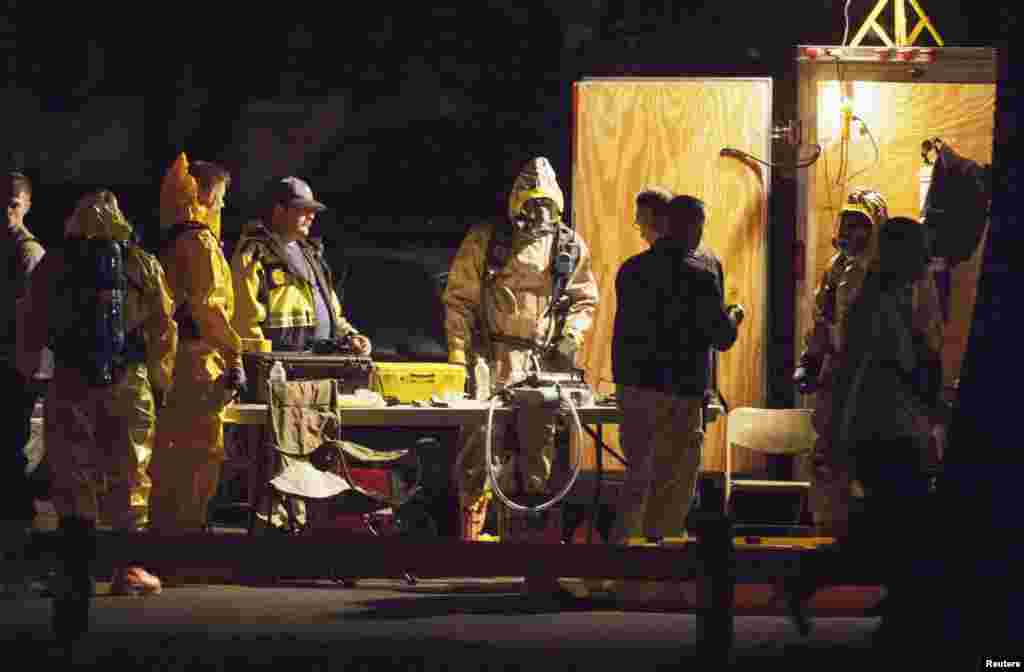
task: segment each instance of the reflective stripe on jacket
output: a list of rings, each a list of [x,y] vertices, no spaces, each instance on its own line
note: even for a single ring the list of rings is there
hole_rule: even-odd
[[[283,244],[262,223],[248,226],[237,244],[231,262],[231,267],[237,303],[233,325],[241,337],[247,339],[267,339],[273,341],[276,349],[284,345],[289,349],[304,349],[305,341],[311,337],[317,325],[314,291],[325,292],[324,300],[333,320],[331,337],[339,337],[359,332],[345,319],[334,285],[333,274],[323,257],[322,246],[311,240],[299,240],[298,245],[310,267],[305,269],[295,268],[285,252]]]

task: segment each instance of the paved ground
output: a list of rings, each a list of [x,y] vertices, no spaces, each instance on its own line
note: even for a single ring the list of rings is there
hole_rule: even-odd
[[[100,583],[93,610],[93,630],[68,660],[49,635],[50,600],[0,601],[0,641],[6,656],[42,663],[111,669],[307,669],[400,670],[505,669],[551,670],[621,668],[630,672],[676,667],[695,662],[696,616],[685,611],[685,595],[661,604],[662,612],[617,609],[585,601],[563,612],[527,601],[517,593],[519,582],[514,579],[469,579],[461,580],[425,580],[412,587],[396,581],[365,580],[352,590],[325,581],[264,587],[228,585],[192,585],[166,589],[162,595],[148,598],[104,596],[109,585]],[[877,619],[850,616],[818,618],[812,636],[803,641],[781,615],[744,615],[737,618],[736,659],[739,669],[762,669],[782,662],[782,669],[844,669],[868,656],[868,640]],[[865,599],[850,593],[833,600],[832,613],[860,614]]]

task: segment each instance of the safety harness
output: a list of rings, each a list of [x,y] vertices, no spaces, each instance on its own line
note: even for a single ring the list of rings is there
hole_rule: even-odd
[[[485,269],[481,286],[479,330],[485,350],[491,358],[494,354],[492,343],[499,342],[521,349],[529,350],[539,354],[546,354],[556,340],[555,335],[561,333],[568,314],[569,303],[563,300],[568,281],[578,265],[581,252],[578,238],[574,230],[563,222],[559,222],[551,229],[540,233],[536,239],[552,234],[556,237],[551,249],[552,299],[544,317],[555,315],[543,344],[538,344],[534,340],[497,333],[493,330],[487,317],[490,301],[497,277],[512,257],[515,235],[514,229],[506,223],[496,223],[492,226],[485,258]]]
[[[83,351],[82,342],[83,337],[80,312],[84,306],[74,304],[73,298],[81,287],[81,275],[83,271],[77,250],[87,243],[89,239],[78,237],[67,237],[64,242],[65,250],[75,250],[73,266],[66,269],[60,281],[60,295],[73,303],[57,311],[62,320],[52,326],[49,337],[49,345],[54,353],[55,361],[60,365],[81,368],[88,362],[92,362],[94,353]],[[115,371],[122,370],[127,364],[146,362],[146,348],[142,322],[133,329],[121,332],[124,336],[112,335],[112,363]],[[120,248],[120,265],[124,288],[131,288],[141,294],[145,293],[144,286],[127,271],[128,252],[136,244],[131,240],[117,243]],[[104,319],[123,320],[123,316],[117,317],[113,314]]]

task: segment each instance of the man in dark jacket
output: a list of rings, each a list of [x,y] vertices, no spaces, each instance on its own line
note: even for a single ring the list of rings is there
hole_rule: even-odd
[[[0,592],[21,591],[26,587],[27,567],[22,557],[27,540],[26,530],[31,527],[35,512],[30,484],[26,474],[27,459],[24,451],[30,436],[30,421],[36,402],[42,392],[41,371],[35,370],[27,377],[20,373],[17,366],[17,311],[27,289],[32,272],[44,255],[43,247],[27,228],[24,220],[31,207],[32,185],[26,176],[15,171],[0,177],[0,198],[6,199],[6,226],[0,229],[0,264],[6,271],[6,281],[0,291],[0,382],[7,394],[2,413],[3,426],[9,434],[9,442],[3,449],[3,459],[0,465],[0,493],[4,498],[0,508]]]
[[[696,481],[704,435],[702,409],[713,348],[725,352],[736,342],[738,326],[744,315],[741,305],[725,306],[720,278],[698,249],[702,237],[705,215],[702,201],[692,196],[677,196],[664,208],[664,235],[657,237],[650,249],[625,261],[616,277],[617,307],[612,343],[613,375],[620,388],[623,417],[621,428],[623,450],[629,463],[619,505],[619,515],[613,535],[613,543],[626,543],[630,537],[682,537]]]

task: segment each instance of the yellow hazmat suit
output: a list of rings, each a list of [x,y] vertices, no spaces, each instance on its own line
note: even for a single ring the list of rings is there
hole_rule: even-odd
[[[566,284],[562,299],[568,303],[561,335],[554,333],[557,319],[552,311],[552,248],[565,203],[550,163],[542,157],[528,163],[515,182],[509,198],[508,221],[499,224],[483,223],[472,227],[461,245],[452,264],[443,298],[450,363],[471,364],[478,356],[487,359],[494,385],[500,386],[524,376],[531,370],[530,359],[540,348],[561,338],[571,339],[578,348],[586,331],[590,328],[598,301],[598,290],[591,266],[591,257],[585,242],[573,232],[579,248],[579,259]],[[545,494],[552,467],[556,427],[549,410],[521,409],[515,429],[518,439],[518,471],[509,464],[502,470],[502,487],[513,494],[521,483],[527,494]],[[487,477],[484,459],[484,427],[463,427],[463,438],[455,475],[464,514],[476,514],[476,528],[482,523]],[[525,216],[528,204],[547,198],[555,214],[552,220],[529,226],[509,237],[510,246],[502,253],[504,264],[491,276],[488,267],[488,248],[496,226],[510,226]],[[513,448],[505,442],[505,427],[495,426],[493,440],[496,455]],[[482,344],[489,352],[474,351],[474,333],[477,329],[483,331]],[[473,537],[473,530],[463,535]]]
[[[870,233],[864,250],[854,256],[841,252],[831,259],[816,290],[812,326],[805,338],[806,350],[800,362],[812,361],[817,364],[816,391],[813,407],[813,422],[819,435],[813,454],[814,468],[809,503],[816,524],[824,534],[845,538],[847,531],[852,482],[845,460],[833,451],[829,440],[831,423],[832,377],[845,346],[845,318],[857,297],[867,273],[877,267],[877,232],[888,217],[887,204],[879,192],[868,189],[852,190],[839,216],[840,223],[844,215],[859,213],[870,225]],[[914,330],[922,336],[927,348],[937,354],[941,353],[943,341],[943,325],[937,287],[930,273],[913,285]]]
[[[241,340],[231,325],[234,303],[231,271],[220,245],[220,205],[205,206],[199,201],[198,184],[188,171],[187,159],[182,153],[165,176],[161,196],[161,228],[168,229],[177,224],[195,225],[168,242],[160,253],[178,315],[180,339],[174,370],[174,383],[160,416],[151,472],[153,482],[151,528],[164,533],[194,532],[205,527],[209,502],[215,493],[224,456],[223,413],[235,395],[226,382],[228,370],[241,367]]]
[[[45,405],[44,427],[49,461],[54,473],[53,501],[59,515],[95,521],[102,516],[117,529],[133,531],[146,523],[150,481],[147,473],[156,421],[153,389],[160,395],[169,388],[178,331],[172,317],[172,303],[161,267],[154,257],[131,243],[125,247],[124,267],[127,278],[124,312],[129,344],[133,343],[122,376],[110,387],[90,387],[79,370],[61,364],[59,354]],[[46,345],[55,311],[59,311],[59,282],[66,264],[64,253],[60,249],[46,256],[37,270],[26,307],[26,350],[38,351]],[[86,196],[66,223],[65,237],[99,238],[128,241],[132,230],[121,214],[111,193]]]

